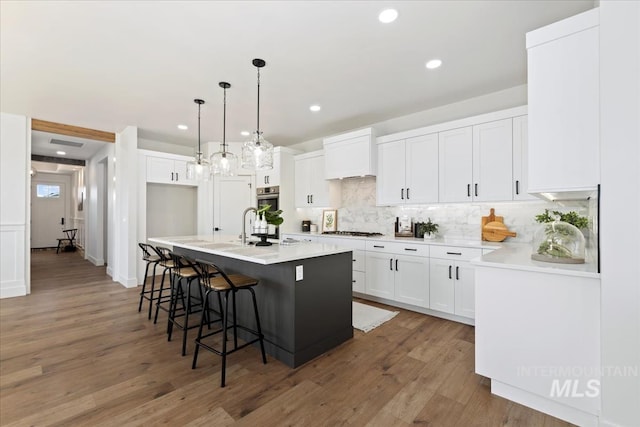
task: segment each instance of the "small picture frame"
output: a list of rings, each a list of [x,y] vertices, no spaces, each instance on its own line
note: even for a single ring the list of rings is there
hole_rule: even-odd
[[[324,210],[322,216],[322,232],[329,231],[337,231],[337,210]]]

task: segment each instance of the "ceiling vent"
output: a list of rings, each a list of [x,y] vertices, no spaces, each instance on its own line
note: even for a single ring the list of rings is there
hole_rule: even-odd
[[[66,146],[79,148],[83,147],[84,143],[75,142],[62,140],[55,139],[51,139],[49,144],[53,144]]]

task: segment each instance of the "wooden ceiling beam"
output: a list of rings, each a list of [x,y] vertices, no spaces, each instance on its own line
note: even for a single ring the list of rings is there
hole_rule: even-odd
[[[82,138],[96,140],[106,142],[115,143],[115,133],[97,130],[75,126],[46,121],[38,119],[32,119],[32,130],[53,133]]]

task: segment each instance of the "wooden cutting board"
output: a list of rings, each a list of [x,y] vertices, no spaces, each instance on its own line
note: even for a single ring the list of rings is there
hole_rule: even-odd
[[[516,237],[516,233],[508,230],[504,222],[504,218],[501,216],[495,216],[495,209],[491,207],[489,216],[483,216],[481,219],[482,240],[497,242],[504,241],[508,237]]]

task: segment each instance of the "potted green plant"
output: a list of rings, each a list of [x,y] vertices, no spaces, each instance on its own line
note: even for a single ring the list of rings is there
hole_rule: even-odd
[[[555,210],[550,213],[549,209],[545,209],[545,212],[541,214],[535,216],[536,222],[541,223],[548,223],[553,222],[557,220],[571,224],[577,228],[581,230],[587,229],[588,225],[588,218],[581,216],[576,212],[572,211],[565,213],[560,212]]]
[[[280,215],[284,212],[281,210],[274,211],[270,211],[271,205],[265,205],[261,207],[255,212],[257,217],[263,216],[267,223],[267,224],[271,224],[275,226],[278,226],[282,224],[284,220]]]
[[[428,217],[428,221],[424,223],[421,223],[419,232],[424,235],[424,239],[433,239],[438,231],[438,224],[433,222]]]

